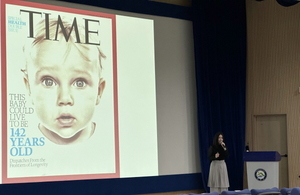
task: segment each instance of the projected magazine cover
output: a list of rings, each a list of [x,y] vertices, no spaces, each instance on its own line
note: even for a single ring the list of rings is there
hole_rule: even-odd
[[[110,14],[98,13],[26,2],[2,1],[1,10],[2,22],[2,70],[2,183],[8,183],[103,178],[119,177],[119,158],[117,96],[115,32],[115,16]]]

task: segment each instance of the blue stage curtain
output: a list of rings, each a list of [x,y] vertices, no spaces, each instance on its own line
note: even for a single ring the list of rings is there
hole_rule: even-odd
[[[201,165],[203,180],[203,185],[208,192],[207,183],[210,163],[208,159],[208,148],[212,143],[215,132],[223,132],[226,144],[228,148],[230,156],[226,161],[227,165],[230,183],[230,190],[243,189],[243,170],[244,166],[243,157],[243,153],[245,146],[245,115],[246,71],[246,9],[244,0],[193,0],[193,21],[194,33],[196,77],[197,83],[198,113],[199,142]]]

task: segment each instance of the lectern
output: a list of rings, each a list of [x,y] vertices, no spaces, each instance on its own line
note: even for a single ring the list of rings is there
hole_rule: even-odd
[[[276,187],[279,188],[279,162],[281,158],[280,154],[276,151],[255,151],[251,152],[244,152],[244,161],[246,162],[247,172],[248,185],[248,189],[264,189]]]

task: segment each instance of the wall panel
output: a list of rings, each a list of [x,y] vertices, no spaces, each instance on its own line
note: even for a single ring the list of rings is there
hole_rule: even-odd
[[[299,94],[300,81],[300,4],[289,7],[283,7],[274,0],[256,1],[246,1],[247,15],[247,102],[246,125],[246,142],[249,142],[250,148],[253,141],[253,132],[252,121],[254,115],[273,114],[287,114],[287,120],[288,161],[289,169],[289,187],[293,187],[300,186],[300,168],[299,164],[300,160],[299,150],[300,144],[299,140],[300,136],[300,108],[300,92]]]

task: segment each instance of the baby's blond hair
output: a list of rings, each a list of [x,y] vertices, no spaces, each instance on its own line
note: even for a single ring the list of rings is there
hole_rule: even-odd
[[[26,60],[25,68],[22,72],[26,73],[28,68],[28,63],[32,63],[32,62],[36,57],[36,51],[39,51],[41,44],[47,41],[66,41],[67,47],[66,52],[67,54],[71,47],[75,47],[78,51],[83,59],[87,61],[92,60],[86,55],[87,51],[91,51],[95,47],[98,56],[99,66],[99,76],[100,76],[103,68],[102,63],[102,58],[105,59],[106,57],[103,53],[100,48],[99,37],[97,41],[97,36],[93,33],[89,33],[88,39],[92,44],[84,43],[83,42],[87,38],[85,34],[85,29],[83,25],[78,25],[76,18],[73,19],[73,21],[67,18],[61,19],[59,15],[58,19],[41,20],[35,27],[36,34],[34,40],[28,39],[30,40],[23,48]],[[49,28],[47,32],[45,26],[46,22]],[[99,44],[94,44],[98,42],[98,40]]]

